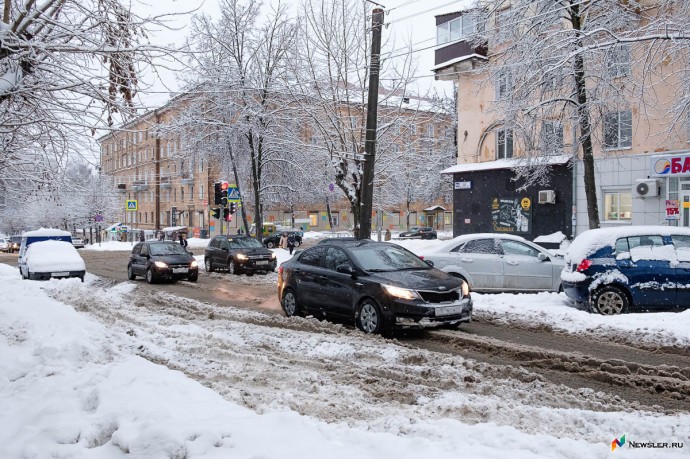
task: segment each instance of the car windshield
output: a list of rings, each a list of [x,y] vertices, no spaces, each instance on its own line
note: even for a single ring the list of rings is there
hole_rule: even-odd
[[[418,232],[422,229],[419,227],[412,227],[408,230],[411,232]]]
[[[149,248],[149,253],[152,255],[170,255],[187,254],[186,250],[179,244],[175,243],[162,243],[157,244],[151,244]]]
[[[247,237],[242,238],[238,238],[228,239],[228,244],[230,249],[247,248],[262,248],[263,246],[259,241],[253,238]]]
[[[415,255],[403,248],[391,245],[383,245],[374,247],[368,246],[352,248],[351,251],[353,257],[362,269],[371,272],[382,272],[406,270],[429,269],[431,267]]]

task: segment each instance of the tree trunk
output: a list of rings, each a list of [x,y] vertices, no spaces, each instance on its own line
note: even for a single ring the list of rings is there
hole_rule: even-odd
[[[575,83],[576,87],[578,104],[577,108],[581,141],[583,152],[583,176],[589,223],[589,228],[594,229],[600,227],[599,215],[596,188],[596,180],[594,168],[594,161],[591,131],[590,113],[587,104],[587,91],[586,87],[584,63],[583,58],[581,54],[576,54],[574,63]],[[574,30],[580,30],[581,24],[579,5],[573,5],[571,12],[571,18]]]
[[[262,156],[261,152],[262,146],[262,141],[260,135],[255,143],[251,128],[247,135],[250,149],[252,156],[251,167],[252,165],[252,183],[254,196],[255,212],[255,230],[257,240],[262,241],[263,235],[263,229],[262,208],[260,195],[261,185],[261,160]]]
[[[3,17],[3,21],[5,24],[9,24],[11,0],[5,0],[4,3]]]

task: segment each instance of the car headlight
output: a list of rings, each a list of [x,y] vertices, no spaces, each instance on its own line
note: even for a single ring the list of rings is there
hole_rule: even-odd
[[[198,262],[195,260],[191,262],[190,267],[193,268],[198,267]]]
[[[463,280],[461,281],[461,285],[462,297],[464,298],[469,296],[470,292],[469,288],[469,284],[465,281]]]
[[[244,261],[248,259],[248,256],[244,254],[237,254],[236,257],[239,261],[240,260]]]
[[[277,258],[276,254],[274,253],[271,254],[271,259],[274,260]]]
[[[168,268],[168,265],[165,263],[160,261],[156,261],[155,263],[154,261],[154,265],[159,268]]]
[[[417,299],[422,299],[417,292],[413,290],[394,286],[385,284],[381,284],[382,288],[390,295],[394,297],[408,300]]]

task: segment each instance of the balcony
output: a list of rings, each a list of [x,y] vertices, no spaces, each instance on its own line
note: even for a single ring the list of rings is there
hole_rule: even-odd
[[[127,185],[124,183],[118,183],[117,186],[117,192],[120,193],[126,193],[127,191]]]
[[[181,184],[184,185],[189,185],[194,183],[194,176],[193,174],[188,172],[184,172],[181,176]]]
[[[487,50],[487,46],[474,46],[470,43],[465,41],[456,41],[435,50],[435,65],[432,70],[436,73],[436,78],[442,80],[456,80],[458,71],[472,68],[476,60],[486,61]]]
[[[145,181],[141,180],[140,180],[133,182],[133,187],[134,191],[144,191],[148,190],[148,185]]]
[[[160,189],[169,189],[172,187],[171,178],[168,176],[161,176],[160,179]]]

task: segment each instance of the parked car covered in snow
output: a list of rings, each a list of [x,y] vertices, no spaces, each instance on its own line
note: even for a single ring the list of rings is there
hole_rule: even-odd
[[[579,235],[570,246],[565,258],[566,265],[561,275],[565,293],[573,301],[588,305],[590,311],[606,315],[618,314],[636,310],[666,309],[680,307],[685,308],[690,307],[690,229],[664,226],[632,226],[621,228],[606,228],[590,230]]]
[[[82,238],[78,237],[72,237],[72,243],[74,247],[78,249],[80,248],[84,248],[85,246],[84,241]]]
[[[18,261],[19,269],[23,279],[44,280],[56,278],[79,277],[83,283],[85,272],[85,263],[72,244],[70,233],[54,229],[42,228],[38,230],[24,233],[22,237]]]
[[[9,239],[5,238],[0,238],[0,252],[8,252],[9,250]]]
[[[472,291],[489,292],[504,291],[508,292],[559,291],[561,287],[560,275],[565,262],[542,247],[519,236],[490,233],[478,233],[458,236],[435,251],[424,254],[424,259],[433,262],[434,266],[452,275],[462,278],[468,282]]]

